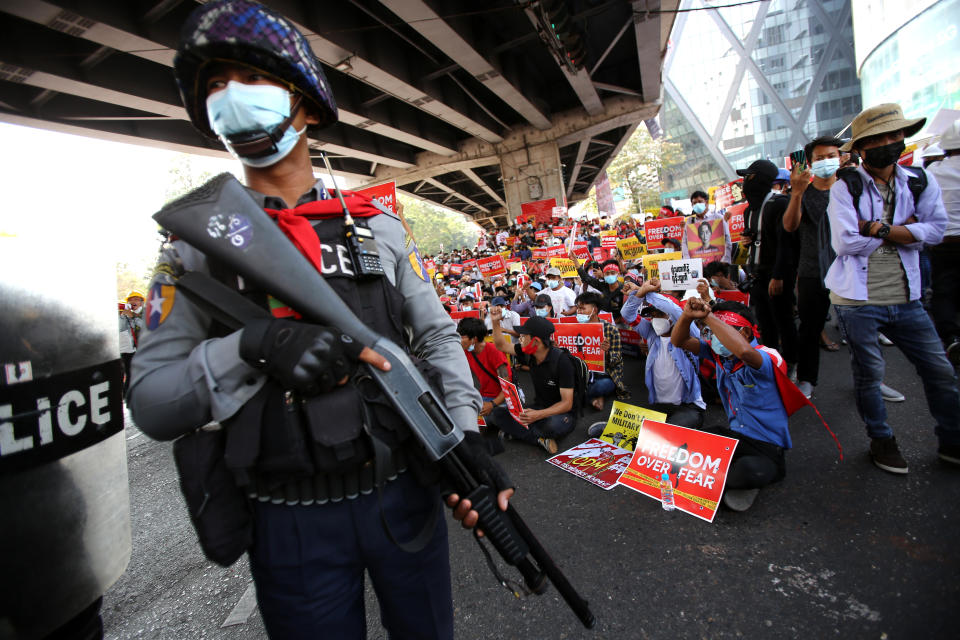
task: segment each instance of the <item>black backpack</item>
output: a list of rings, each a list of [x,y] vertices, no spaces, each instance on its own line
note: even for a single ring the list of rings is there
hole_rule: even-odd
[[[836,258],[836,254],[831,245],[831,231],[828,216],[824,214],[821,218],[817,228],[821,250],[819,258],[821,280],[825,277],[828,270]],[[859,203],[863,190],[863,182],[862,177],[857,171],[855,167],[846,167],[837,172],[837,177],[845,183],[851,196],[853,203],[858,214],[860,213]],[[902,166],[910,175],[907,182],[913,198],[915,208],[922,193],[928,185],[928,178],[923,168]]]
[[[572,410],[576,419],[583,416],[583,408],[586,402],[586,393],[589,380],[589,371],[585,362],[581,359],[576,357],[566,348],[553,345],[553,348],[559,350],[561,358],[567,358],[571,363],[574,373],[574,393]],[[557,376],[557,367],[554,367],[553,375]]]
[[[855,208],[859,214],[859,203],[863,190],[863,184],[862,177],[854,167],[846,167],[838,171],[836,175],[840,179],[846,184],[853,201]],[[907,181],[909,189],[913,195],[914,205],[916,207],[920,196],[928,184],[928,179],[924,170],[918,167],[905,166],[901,167],[910,174]]]

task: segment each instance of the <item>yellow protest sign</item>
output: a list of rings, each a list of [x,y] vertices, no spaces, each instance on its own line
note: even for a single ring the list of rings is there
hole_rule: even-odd
[[[509,259],[512,252],[509,250],[504,250],[506,251],[501,251],[500,254],[504,259],[504,261],[508,260]]]
[[[647,254],[646,245],[642,243],[635,237],[620,239],[617,242],[617,248],[620,255],[624,260],[636,260]]]
[[[601,231],[601,237],[617,236],[617,231],[613,229],[609,230],[605,230]]]
[[[550,260],[551,267],[555,267],[561,271],[562,277],[578,277],[578,273],[575,265],[573,261],[567,258],[552,257]]]
[[[522,262],[511,262],[507,264],[507,269],[509,273],[523,273],[523,266]]]
[[[682,259],[682,253],[679,251],[646,255],[642,257],[643,265],[647,272],[646,279],[659,278],[658,262],[673,260],[678,260]]]
[[[608,421],[600,439],[632,452],[638,440],[638,435],[644,418],[659,422],[665,422],[667,418],[666,414],[661,413],[648,409],[624,403],[619,401],[614,401]]]

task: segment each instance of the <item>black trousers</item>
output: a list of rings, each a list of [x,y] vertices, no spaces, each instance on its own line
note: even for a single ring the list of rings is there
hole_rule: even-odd
[[[764,345],[778,350],[789,364],[798,363],[798,337],[793,315],[795,301],[794,284],[795,277],[791,275],[784,279],[782,294],[772,297],[767,293],[770,280],[770,271],[760,268],[756,273],[756,279],[750,290],[750,301],[755,310],[761,335],[760,342]]]
[[[736,439],[738,444],[727,475],[726,489],[745,489],[760,488],[781,480],[785,477],[785,458],[784,451],[781,447],[749,437],[723,426],[718,426],[702,429],[708,432]]]
[[[705,412],[693,403],[681,404],[677,405],[662,403],[655,403],[650,408],[655,411],[667,414],[667,423],[678,426],[696,429],[702,428],[704,414]]]
[[[830,305],[829,292],[818,277],[800,277],[797,282],[798,300],[798,308],[800,323],[798,334],[798,346],[799,352],[797,376],[799,381],[805,381],[817,385],[820,359],[820,336],[824,328]]]
[[[937,332],[943,342],[948,345],[955,340],[960,339],[960,325],[957,321],[958,300],[960,300],[960,242],[947,242],[931,248],[930,252],[932,271],[932,315]]]
[[[123,393],[125,397],[129,386],[130,380],[131,364],[134,353],[120,353],[121,357],[123,372]]]

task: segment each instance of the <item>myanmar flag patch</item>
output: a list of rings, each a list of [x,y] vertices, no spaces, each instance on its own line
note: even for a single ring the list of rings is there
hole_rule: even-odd
[[[153,330],[160,326],[168,316],[173,307],[175,295],[175,286],[158,283],[153,285],[148,295],[146,303],[147,322],[146,322],[148,330]]]
[[[429,281],[429,275],[417,248],[416,244],[412,244],[410,252],[408,254],[408,260],[415,274],[422,280],[426,282]]]

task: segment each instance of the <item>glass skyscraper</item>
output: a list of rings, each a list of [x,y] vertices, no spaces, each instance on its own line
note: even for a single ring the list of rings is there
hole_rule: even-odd
[[[861,109],[861,85],[856,73],[850,0],[777,0],[716,9],[706,0],[682,0],[681,9],[697,9],[677,15],[664,68],[664,103],[660,120],[666,139],[681,144],[683,160],[661,171],[661,190],[665,197],[685,198],[692,190],[736,178],[734,170],[762,157],[784,167],[784,158],[817,135],[839,133]]]

